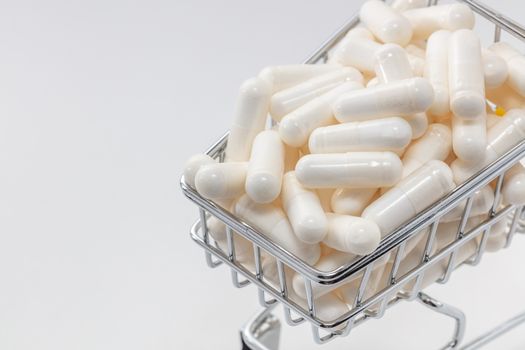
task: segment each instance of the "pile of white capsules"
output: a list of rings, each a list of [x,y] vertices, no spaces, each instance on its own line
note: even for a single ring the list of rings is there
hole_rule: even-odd
[[[225,161],[221,164],[206,155],[196,155],[188,161],[183,179],[202,195],[226,209],[299,258],[321,270],[330,271],[347,263],[356,256],[368,254],[377,248],[381,239],[439,199],[525,138],[525,57],[503,41],[483,49],[473,29],[475,17],[468,5],[450,4],[426,7],[427,0],[397,0],[390,6],[381,1],[373,0],[365,3],[360,10],[361,25],[349,31],[332,51],[326,64],[274,66],[263,69],[258,76],[247,80],[241,87],[225,152]],[[314,296],[325,306],[325,316],[351,302],[357,287],[350,282],[339,286],[314,285]],[[525,205],[525,169],[519,164],[507,172],[502,190],[503,204]],[[439,249],[454,239],[463,208],[459,206],[441,218],[434,249]],[[489,185],[475,193],[468,227],[483,221],[494,202],[494,190]],[[424,242],[416,240],[406,245],[400,271],[409,269],[411,263],[421,258]],[[235,235],[236,260],[253,263],[253,247],[246,239]],[[219,220],[210,217],[208,224],[210,234],[222,249],[227,250],[225,227]],[[506,223],[492,227],[487,249],[495,251],[505,245]],[[375,267],[370,283],[371,288],[383,278],[393,257],[387,257]],[[296,295],[304,299],[305,291],[301,276],[288,273]],[[458,264],[472,255],[477,243],[472,239],[456,260]],[[425,283],[433,283],[444,268],[437,263],[433,273],[426,273]],[[275,268],[268,267],[264,276],[276,279]],[[276,262],[267,256],[264,261],[270,266]],[[269,114],[274,127],[266,128]]]

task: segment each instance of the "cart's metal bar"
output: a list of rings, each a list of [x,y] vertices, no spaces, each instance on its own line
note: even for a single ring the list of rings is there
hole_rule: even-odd
[[[288,298],[283,298],[277,290],[257,277],[242,266],[236,265],[229,261],[225,253],[211,245],[207,245],[203,242],[201,237],[197,234],[200,221],[195,222],[191,230],[191,238],[202,247],[213,252],[218,258],[231,267],[236,267],[241,273],[261,290],[265,290],[280,302],[286,306],[291,308],[301,316],[307,319],[316,326],[329,329],[337,327],[350,319],[355,317],[364,310],[380,302],[385,297],[393,292],[398,285],[402,285],[415,277],[424,270],[435,263],[441,260],[453,251],[477,236],[484,229],[516,208],[513,206],[507,206],[499,211],[493,219],[483,222],[465,234],[463,239],[458,241],[453,242],[431,257],[426,264],[422,264],[413,269],[397,280],[396,285],[388,286],[362,302],[361,306],[351,310],[338,318],[329,322],[323,322],[316,317],[311,315],[310,312]],[[400,298],[395,298],[389,302],[389,306],[398,302]],[[356,319],[355,324],[362,321]],[[312,295],[312,306],[313,304],[313,293]]]
[[[521,40],[525,40],[525,31],[520,25],[486,5],[479,2],[475,0],[458,0],[469,5],[473,11],[484,17],[490,21],[498,25],[510,34]]]
[[[467,200],[460,222],[457,233],[456,240],[459,240],[463,238],[465,228],[471,212],[473,201],[473,194]],[[446,283],[449,279],[452,271],[455,265],[456,256],[457,254],[457,250],[453,250],[451,254],[444,274],[438,281],[438,283]]]
[[[478,349],[511,330],[525,322],[525,312],[521,313],[499,325],[460,348],[460,350],[473,350]]]
[[[506,248],[509,247],[515,234],[516,233],[518,224],[525,206],[520,206],[515,209],[515,210],[509,230],[506,242],[504,247]]]
[[[489,213],[489,218],[493,218],[499,206],[500,206],[501,198],[501,190],[503,185],[505,172],[503,172],[499,175],[494,192],[494,201]],[[490,225],[482,234],[482,237],[477,250],[476,254],[473,259],[467,262],[472,265],[477,265],[481,260],[483,253],[485,250],[488,239],[490,235],[491,227]]]
[[[441,302],[431,297],[424,293],[418,293],[418,300],[425,306],[437,312],[452,318],[456,321],[456,325],[452,340],[447,343],[441,350],[452,349],[456,349],[457,347],[464,337],[466,325],[466,318],[463,312],[459,309],[450,305]]]

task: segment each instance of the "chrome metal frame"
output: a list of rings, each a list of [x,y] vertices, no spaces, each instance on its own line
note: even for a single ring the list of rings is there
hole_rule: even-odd
[[[223,262],[231,268],[232,283],[239,289],[251,283],[258,286],[259,303],[267,309],[280,303],[284,306],[286,323],[295,326],[307,320],[311,323],[315,342],[324,343],[338,336],[348,335],[351,329],[369,318],[381,318],[386,309],[400,301],[418,299],[425,305],[446,314],[453,309],[449,307],[438,307],[437,301],[420,292],[420,284],[426,271],[436,263],[448,259],[446,271],[437,282],[446,284],[456,266],[456,254],[463,245],[479,236],[476,253],[462,264],[477,265],[482,258],[492,226],[500,220],[511,218],[507,233],[507,247],[516,232],[525,232],[525,207],[508,206],[500,208],[500,193],[505,172],[525,156],[525,140],[483,169],[446,196],[401,226],[382,240],[379,247],[372,253],[331,271],[326,272],[317,270],[272,241],[245,222],[215,203],[201,196],[181,178],[180,184],[184,194],[199,207],[199,220],[191,227],[191,238],[204,249],[207,264],[214,269]],[[360,284],[352,307],[348,312],[333,320],[323,320],[316,316],[312,283],[331,285],[357,278]],[[494,41],[499,41],[502,31],[525,42],[525,29],[516,23],[475,0],[461,0],[494,25]],[[473,193],[496,180],[494,203],[485,221],[465,232],[465,228],[471,209]],[[464,204],[463,215],[458,228],[456,240],[434,253],[432,249],[440,218],[451,210]],[[375,262],[391,253],[394,259],[387,284],[368,297],[365,293]],[[317,49],[304,63],[315,64],[326,60],[330,51],[349,30],[359,24],[358,16],[354,16]],[[405,247],[411,240],[422,239],[425,234],[427,238],[426,245],[419,264],[401,276],[398,270]],[[285,266],[304,277],[307,299],[307,307],[302,306],[289,297]],[[236,259],[233,231],[253,243],[255,268],[249,268]],[[211,214],[227,225],[228,251],[219,249],[209,234],[206,221]],[[262,251],[276,259],[279,281],[277,286],[265,279],[262,261]],[[207,150],[207,154],[222,161],[228,136],[226,132],[220,139]],[[455,317],[458,321],[458,332],[453,340],[448,344],[448,348],[457,348],[462,336],[461,318]],[[402,288],[410,281],[416,282],[408,291]],[[245,278],[240,282],[239,273]],[[321,329],[328,333],[321,336]],[[437,4],[435,0],[428,5]]]

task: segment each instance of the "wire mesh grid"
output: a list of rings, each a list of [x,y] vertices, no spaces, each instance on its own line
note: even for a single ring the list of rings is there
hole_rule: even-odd
[[[234,287],[241,288],[252,283],[257,286],[259,303],[266,308],[281,302],[284,308],[286,322],[293,327],[307,320],[311,323],[314,339],[318,343],[324,343],[338,336],[345,336],[356,326],[371,318],[381,318],[388,308],[402,300],[413,300],[424,286],[433,282],[446,283],[455,269],[463,264],[474,265],[479,263],[497,229],[499,238],[508,246],[516,232],[525,232],[525,210],[524,206],[501,205],[501,193],[505,172],[525,157],[525,140],[497,159],[452,192],[400,227],[382,240],[380,246],[371,254],[357,258],[345,265],[331,271],[321,271],[307,264],[231,213],[228,209],[201,196],[181,178],[181,186],[185,195],[199,207],[199,219],[191,228],[191,238],[204,249],[207,264],[214,268],[224,263],[230,267]],[[499,41],[503,31],[522,41],[525,40],[525,29],[477,1],[463,1],[494,26],[494,41]],[[347,312],[331,319],[322,319],[318,312],[318,297],[324,292],[343,287],[350,305]],[[348,30],[360,24],[355,15],[314,52],[305,63],[313,64],[325,61],[330,51]],[[470,218],[475,193],[486,186],[490,186],[494,192],[494,200],[488,212],[474,220]],[[205,152],[211,156],[223,162],[228,132]],[[225,225],[225,238],[219,242],[212,238],[208,225],[214,219]],[[304,281],[304,297],[300,297],[293,292],[291,276],[298,273]],[[248,258],[239,259],[236,251],[241,239],[254,247]],[[454,211],[459,214],[458,221],[440,222]],[[419,252],[415,259],[407,262],[405,251]],[[430,1],[428,5],[435,5],[438,1]],[[445,226],[447,234],[440,233]]]

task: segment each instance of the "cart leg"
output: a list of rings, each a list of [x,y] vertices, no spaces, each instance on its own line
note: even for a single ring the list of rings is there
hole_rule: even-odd
[[[280,333],[281,329],[281,324],[278,318],[271,313],[277,303],[276,303],[264,309],[247,322],[240,332],[242,344],[242,350],[278,350],[279,346]]]
[[[448,342],[445,346],[441,348],[442,350],[451,349],[457,349],[464,336],[466,324],[466,318],[463,312],[457,308],[439,301],[422,292],[419,292],[417,300],[424,305],[434,311],[450,317],[456,321],[456,325],[453,336],[452,340]]]

